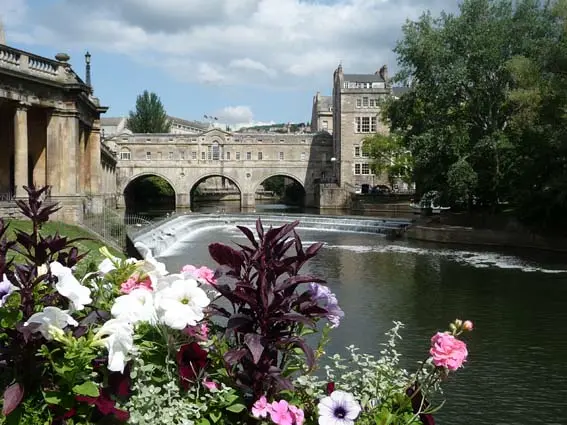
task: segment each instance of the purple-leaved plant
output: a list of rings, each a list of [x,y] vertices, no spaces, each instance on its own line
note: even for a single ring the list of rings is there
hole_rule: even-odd
[[[299,332],[302,326],[313,328],[318,320],[337,313],[336,303],[328,303],[329,299],[316,296],[306,284],[324,284],[325,280],[312,276],[300,274],[300,270],[305,263],[317,254],[323,244],[315,243],[304,250],[301,240],[295,231],[298,221],[265,231],[260,218],[256,223],[257,239],[250,228],[238,226],[250,242],[251,246],[239,245],[240,251],[221,243],[209,244],[210,255],[220,266],[217,275],[223,274],[232,282],[213,285],[230,304],[228,309],[216,302],[212,306],[214,313],[226,318],[225,332],[230,349],[224,356],[227,372],[254,401],[263,395],[271,397],[283,390],[292,389],[291,381],[285,372],[285,366],[292,350],[298,347],[304,351],[308,367],[313,367],[315,359],[314,353]]]

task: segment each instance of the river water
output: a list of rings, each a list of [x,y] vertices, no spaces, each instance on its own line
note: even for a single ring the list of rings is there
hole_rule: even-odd
[[[337,296],[346,316],[340,327],[333,331],[328,353],[345,353],[345,346],[353,344],[372,354],[378,354],[386,332],[396,319],[405,323],[404,338],[400,350],[404,355],[404,366],[412,371],[416,362],[427,356],[429,339],[434,332],[444,329],[453,318],[472,319],[475,324],[475,331],[468,335],[469,359],[465,368],[453,375],[445,385],[447,400],[445,407],[436,415],[437,423],[443,425],[498,425],[567,424],[567,263],[564,258],[541,255],[537,258],[524,253],[514,254],[400,241],[390,242],[381,236],[327,231],[298,230],[305,243],[321,241],[326,245],[303,271],[324,277]],[[246,243],[236,228],[226,226],[195,233],[164,258],[169,270],[176,270],[186,263],[215,267],[208,255],[207,246],[213,241]]]

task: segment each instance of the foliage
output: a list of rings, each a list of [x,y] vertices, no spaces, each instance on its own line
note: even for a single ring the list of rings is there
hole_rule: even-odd
[[[171,275],[144,244],[135,244],[144,260],[115,258],[106,248],[99,250],[104,259],[94,271],[77,280],[72,269],[83,257],[66,237],[41,235],[39,229],[57,207],[43,205],[41,198],[46,189],[28,188],[29,202],[17,202],[32,223],[31,232],[17,231],[15,242],[5,239],[6,228],[0,220],[0,360],[3,394],[1,424],[131,424],[233,425],[269,422],[280,425],[333,424],[343,417],[361,424],[432,424],[433,401],[447,375],[461,367],[468,354],[465,343],[458,338],[463,332],[472,330],[472,322],[456,320],[447,331],[433,336],[429,355],[414,375],[399,367],[400,357],[395,348],[401,324],[396,323],[378,360],[349,346],[350,360],[334,354],[324,369],[325,379],[316,374],[332,329],[340,324],[343,314],[336,297],[320,278],[300,273],[303,266],[316,255],[323,244],[316,243],[306,248],[295,231],[298,221],[266,230],[258,218],[255,233],[247,227],[239,227],[250,243],[236,249],[221,243],[210,244],[209,252],[220,268],[214,272],[206,267],[186,266]],[[23,262],[6,260],[8,251],[18,250]],[[320,337],[316,349],[308,343]],[[346,404],[333,408],[337,402]]]
[[[547,228],[562,226],[562,216],[567,213],[566,184],[565,103],[567,99],[566,71],[565,1],[521,0],[517,2],[502,0],[465,0],[460,5],[460,14],[454,15],[443,13],[437,18],[428,13],[404,26],[402,38],[395,48],[401,68],[395,80],[411,87],[401,98],[390,102],[385,110],[391,129],[402,136],[402,145],[410,151],[414,160],[414,173],[418,191],[439,190],[446,201],[459,202],[496,209],[505,200],[518,206],[517,214],[528,223]]]
[[[283,196],[285,191],[285,176],[274,176],[269,178],[263,182],[263,186],[266,191],[271,191],[275,194],[279,196]]]
[[[155,93],[145,90],[142,94],[137,97],[136,102],[135,111],[130,111],[126,126],[134,133],[168,133],[170,130],[170,123],[163,105],[159,97]]]
[[[363,138],[362,152],[372,159],[371,165],[373,173],[377,175],[387,175],[390,185],[393,186],[396,178],[409,185],[413,184],[413,170],[411,153],[403,146],[401,138],[395,134],[388,135],[377,133]]]

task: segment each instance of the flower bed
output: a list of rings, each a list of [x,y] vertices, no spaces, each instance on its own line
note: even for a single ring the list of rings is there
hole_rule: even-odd
[[[216,270],[188,265],[171,274],[144,245],[137,246],[145,260],[121,259],[101,248],[104,258],[97,271],[76,277],[74,270],[85,255],[72,246],[76,242],[59,235],[44,237],[38,231],[57,207],[42,204],[43,189],[28,188],[29,202],[18,201],[19,207],[32,223],[31,232],[17,231],[15,240],[7,240],[5,224],[0,220],[0,386],[3,390],[1,424],[80,424],[107,423],[203,425],[273,423],[280,425],[434,424],[433,414],[440,405],[441,383],[465,363],[468,353],[460,335],[473,329],[470,321],[455,320],[447,331],[434,334],[427,357],[412,374],[400,367],[396,345],[402,325],[396,321],[378,358],[348,347],[349,357],[327,356],[325,348],[333,328],[339,326],[344,315],[335,296],[321,277],[301,274],[302,267],[321,250],[320,242],[304,248],[293,222],[277,228],[264,229],[259,219],[254,230],[238,226],[250,243],[234,248],[217,242],[209,246],[210,255],[217,264]],[[26,259],[17,264],[5,260],[15,251]],[[306,341],[308,336],[319,341],[315,348]]]

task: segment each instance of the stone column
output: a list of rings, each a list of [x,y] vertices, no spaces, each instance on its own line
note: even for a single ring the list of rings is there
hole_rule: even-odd
[[[47,130],[47,184],[51,186],[51,192],[52,196],[78,196],[78,185],[77,172],[85,172],[85,170],[79,170],[78,164],[79,128],[79,122],[78,117],[75,113],[66,111],[54,110],[49,118]]]
[[[241,193],[241,208],[244,210],[251,210],[255,209],[255,193]]]
[[[26,196],[26,192],[22,186],[29,184],[28,177],[28,127],[27,112],[28,106],[21,104],[17,107],[14,118],[14,172],[15,196],[21,198]]]
[[[100,120],[95,120],[88,136],[87,147],[87,154],[89,158],[89,164],[90,186],[87,190],[93,195],[97,195],[101,193],[102,187],[102,173],[101,150],[100,127]]]
[[[188,193],[181,193],[176,195],[176,208],[190,208],[190,194]]]
[[[84,124],[79,124],[79,140],[78,155],[79,173],[77,174],[78,180],[78,189],[83,195],[87,190],[87,179],[88,173],[86,172],[87,166],[85,159],[86,141],[86,129]]]

